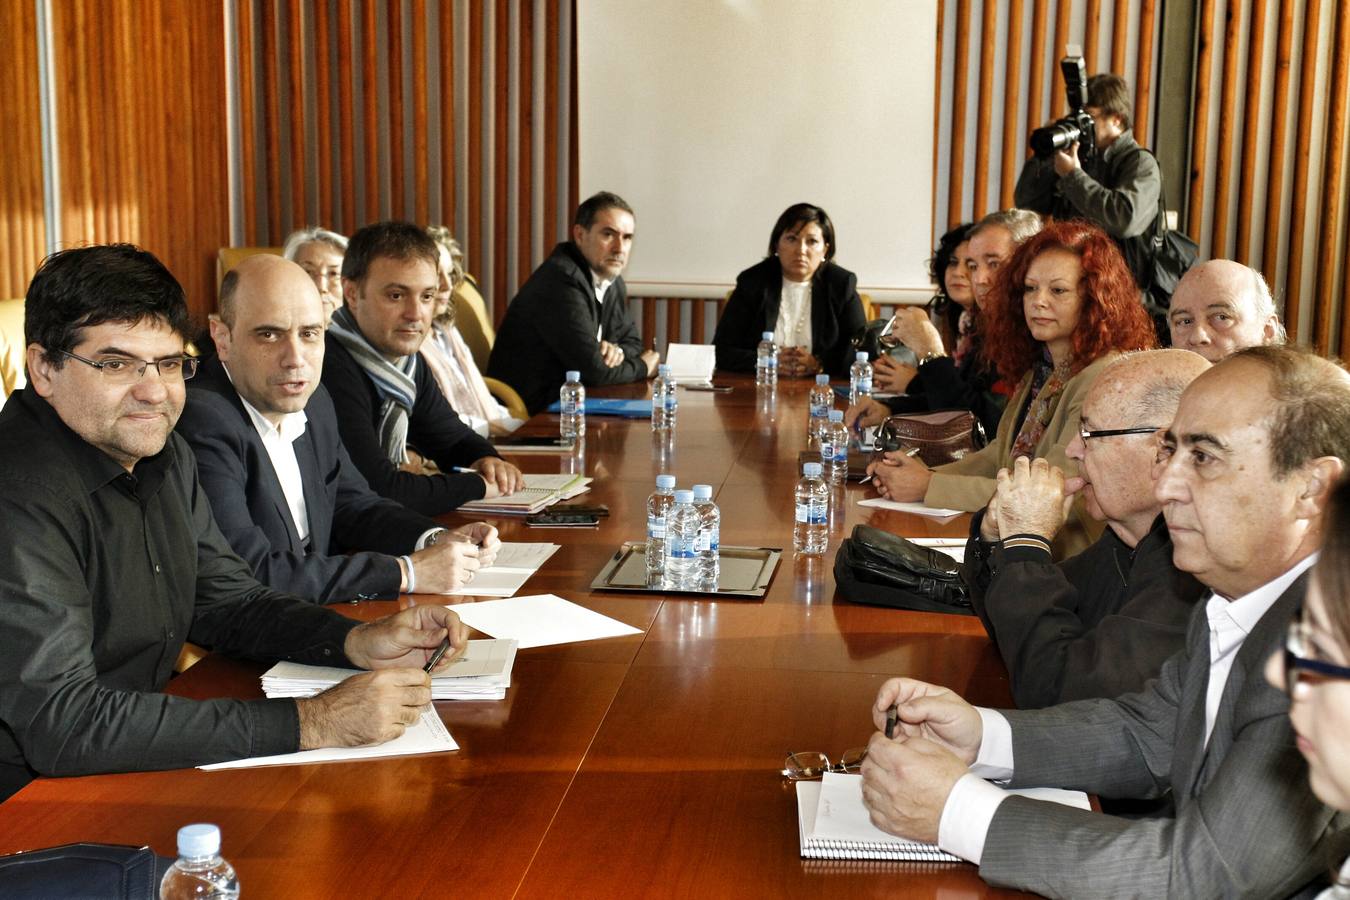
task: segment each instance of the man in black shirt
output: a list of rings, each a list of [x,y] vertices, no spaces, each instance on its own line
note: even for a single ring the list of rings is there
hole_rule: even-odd
[[[220,534],[198,481],[191,451],[174,429],[196,361],[185,356],[186,307],[181,287],[154,257],[127,244],[72,249],[49,256],[28,287],[25,329],[29,387],[12,395],[0,413],[0,518],[8,529],[0,550],[0,798],[7,797],[37,775],[73,775],[179,767],[328,746],[351,746],[386,741],[402,733],[430,699],[430,680],[420,668],[443,637],[462,648],[466,631],[456,616],[440,606],[418,606],[365,625],[259,584]],[[185,640],[248,657],[373,668],[316,697],[300,700],[193,700],[161,694]]]
[[[1018,460],[1013,473],[1000,473],[998,490],[988,509],[975,517],[963,565],[973,604],[1009,668],[1013,696],[1020,709],[1038,708],[1076,699],[1115,696],[1140,689],[1183,644],[1187,622],[1204,589],[1196,579],[1173,566],[1171,541],[1154,492],[1153,473],[1159,431],[1171,424],[1182,392],[1209,364],[1198,355],[1180,350],[1156,350],[1129,355],[1109,365],[1092,385],[1083,403],[1080,435],[1069,444],[1066,455],[1079,462],[1081,478],[1069,478],[1043,461]],[[1083,552],[1055,565],[1049,546],[1065,519],[1066,502],[1081,489],[1090,516],[1108,524],[1101,538]]]
[[[350,238],[342,269],[345,305],[334,312],[327,335],[322,379],[337,412],[342,441],[350,458],[375,492],[431,517],[443,514],[468,501],[512,493],[524,485],[519,469],[501,459],[488,441],[475,433],[452,409],[427,366],[420,362],[418,352],[431,329],[438,285],[439,248],[425,230],[405,222],[381,222],[361,228]],[[436,463],[440,472],[405,471],[413,452]]]
[[[622,277],[636,229],[632,208],[618,195],[602,191],[585,200],[577,209],[571,231],[572,240],[558,244],[548,258],[529,277],[509,305],[492,350],[487,373],[516,389],[532,415],[556,400],[567,370],[579,371],[584,385],[597,386],[639,381],[654,375],[659,357],[655,351],[642,349],[639,334],[627,307],[626,285]]]

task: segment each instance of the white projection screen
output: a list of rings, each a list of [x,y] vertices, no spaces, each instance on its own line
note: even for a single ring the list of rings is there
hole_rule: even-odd
[[[577,0],[579,169],[581,197],[606,188],[626,198],[637,212],[637,235],[625,281],[637,296],[715,296],[728,290],[738,272],[763,258],[776,216],[798,200],[819,204],[832,216],[837,236],[836,262],[857,273],[860,289],[879,301],[922,300],[931,295],[925,264],[932,251],[931,228],[937,0]]]

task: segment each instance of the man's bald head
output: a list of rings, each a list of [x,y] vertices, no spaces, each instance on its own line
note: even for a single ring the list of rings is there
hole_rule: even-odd
[[[239,395],[272,423],[277,425],[285,414],[302,411],[319,382],[324,352],[325,314],[317,286],[298,264],[267,253],[245,258],[222,281],[219,314],[211,318],[210,331],[220,360],[224,364]]]
[[[260,297],[281,293],[303,295],[307,294],[296,277],[296,273],[313,282],[303,268],[290,260],[268,253],[246,257],[224,276],[219,291],[219,317],[228,327],[232,327],[240,304],[254,302]],[[319,298],[318,288],[314,287],[315,298]]]
[[[1173,346],[1195,352],[1214,362],[1249,346],[1284,343],[1285,333],[1268,286],[1259,271],[1233,261],[1220,259],[1198,264],[1184,274],[1172,297],[1168,317]]]
[[[1125,355],[1107,366],[1099,375],[1089,392],[1089,396],[1112,394],[1134,414],[1164,426],[1170,423],[1184,390],[1196,377],[1212,366],[1209,361],[1195,353],[1174,348],[1138,352]]]
[[[1134,547],[1147,534],[1160,510],[1152,480],[1159,430],[1169,427],[1185,388],[1211,364],[1197,353],[1174,349],[1146,351],[1127,355],[1107,366],[1092,384],[1083,403],[1080,426],[1090,437],[1075,436],[1065,453],[1079,462],[1080,474],[1084,482],[1083,494],[1090,516],[1106,522],[1127,545]]]

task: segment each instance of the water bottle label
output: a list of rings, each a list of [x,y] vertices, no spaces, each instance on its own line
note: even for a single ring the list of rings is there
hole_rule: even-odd
[[[706,531],[700,531],[696,539],[696,550],[701,553],[710,551],[713,546],[712,537],[710,533]]]
[[[695,541],[683,536],[670,538],[667,545],[667,556],[679,559],[690,559],[694,558],[696,554],[695,547]]]
[[[762,355],[758,357],[758,367],[766,369],[776,369],[777,361],[776,357],[772,355]]]
[[[654,394],[652,398],[652,411],[654,414],[663,409],[663,404],[661,398],[657,395]]]
[[[563,401],[561,404],[561,409],[562,415],[574,415],[577,411],[578,403],[574,400],[569,399]]]
[[[665,410],[670,413],[675,413],[677,409],[677,397],[674,389],[672,388],[665,398]]]
[[[832,461],[834,457],[834,453],[833,444],[829,441],[822,438],[820,445],[820,456],[823,463],[828,463]]]
[[[573,410],[576,415],[585,415],[585,400],[574,401]]]
[[[810,417],[813,419],[824,419],[828,418],[829,405],[825,403],[812,403],[810,406]]]
[[[847,444],[838,444],[832,448],[834,452],[832,457],[833,461],[836,465],[847,465]]]
[[[666,535],[666,524],[665,517],[661,516],[648,516],[647,535],[649,540],[664,540]]]
[[[825,501],[816,499],[809,502],[806,521],[810,524],[818,524],[823,525],[827,523],[827,505]]]
[[[810,521],[810,508],[811,504],[808,502],[798,502],[795,506],[795,522],[805,524]]]
[[[872,391],[872,383],[871,378],[857,378],[855,389],[857,393],[864,394],[870,394]]]

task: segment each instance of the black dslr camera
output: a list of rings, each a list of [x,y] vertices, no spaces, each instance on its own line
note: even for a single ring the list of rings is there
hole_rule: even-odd
[[[1078,158],[1085,162],[1095,156],[1095,127],[1093,118],[1086,112],[1087,79],[1085,62],[1078,47],[1070,46],[1065,48],[1067,54],[1060,63],[1065,82],[1066,95],[1071,111],[1069,115],[1051,124],[1034,130],[1030,136],[1029,143],[1036,156],[1042,158],[1050,157],[1074,143],[1078,143]]]

